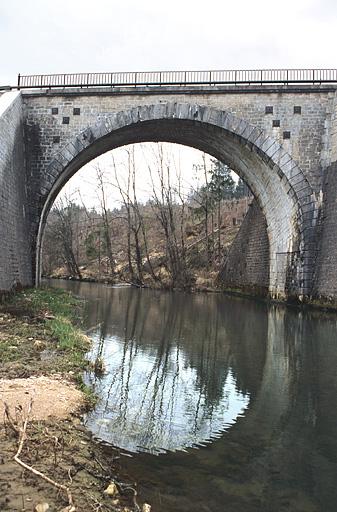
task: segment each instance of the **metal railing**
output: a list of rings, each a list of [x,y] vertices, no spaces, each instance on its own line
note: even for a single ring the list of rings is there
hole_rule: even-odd
[[[57,74],[43,75],[18,75],[17,88],[64,88],[75,87],[79,88],[100,87],[156,86],[211,85],[252,85],[275,84],[312,84],[333,83],[337,82],[337,69],[267,69],[263,70],[183,71],[126,72],[98,73]]]

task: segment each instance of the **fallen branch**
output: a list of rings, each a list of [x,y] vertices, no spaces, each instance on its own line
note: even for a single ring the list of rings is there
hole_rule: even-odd
[[[5,413],[7,420],[10,425],[19,435],[19,445],[16,453],[14,457],[14,461],[26,470],[41,478],[52,485],[57,489],[61,490],[66,493],[69,505],[67,512],[76,512],[76,510],[70,490],[68,487],[53,480],[43,473],[35,469],[21,460],[20,455],[22,451],[25,441],[27,437],[27,427],[30,414],[32,409],[33,403],[33,399],[31,399],[28,407],[27,411],[22,427],[16,426],[12,417],[10,413],[9,408],[7,403],[5,403]]]

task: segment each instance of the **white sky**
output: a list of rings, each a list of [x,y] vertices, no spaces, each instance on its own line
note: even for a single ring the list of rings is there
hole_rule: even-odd
[[[28,74],[76,72],[152,70],[169,69],[221,69],[299,67],[336,67],[336,38],[337,0],[243,0],[239,1],[219,0],[172,0],[168,1],[140,0],[14,0],[8,1],[0,0],[0,37],[1,61],[0,84],[15,84],[17,73]]]
[[[155,0],[56,0],[0,0],[0,40],[1,56],[0,85],[15,84],[18,73],[29,74],[163,70],[284,68],[337,68],[336,56],[337,0],[284,0],[280,1],[262,0],[172,0],[168,2]],[[186,158],[191,158],[190,150],[186,150]]]
[[[134,147],[134,158],[136,173],[136,192],[138,201],[145,202],[153,196],[153,184],[157,193],[159,192],[160,184],[157,171],[158,167],[159,144],[162,148],[163,154],[163,165],[164,169],[170,168],[170,181],[173,187],[177,189],[179,180],[181,193],[184,198],[193,190],[197,190],[200,185],[204,183],[204,166],[208,171],[211,167],[211,157],[195,149],[176,144],[166,143],[142,143],[119,148],[102,155],[80,169],[61,191],[60,196],[65,195],[74,202],[85,204],[87,208],[100,208],[99,194],[95,168],[98,164],[104,171],[104,182],[108,205],[112,208],[121,206],[122,199],[118,190],[115,175],[115,167],[119,183],[123,191],[127,192],[127,181],[129,161],[126,149],[130,152]],[[150,165],[152,173],[152,179],[148,169]],[[237,177],[233,172],[233,178],[237,181]],[[199,171],[193,166],[199,166]],[[165,178],[168,174],[164,170]]]

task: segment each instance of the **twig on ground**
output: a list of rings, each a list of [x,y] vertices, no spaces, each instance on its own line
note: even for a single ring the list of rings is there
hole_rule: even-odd
[[[96,462],[106,474],[108,471],[106,468],[104,468],[100,461],[99,461],[97,457],[94,458],[94,459]]]
[[[70,490],[68,487],[53,480],[43,473],[35,469],[21,460],[20,455],[22,451],[25,441],[27,437],[27,427],[30,414],[32,409],[33,403],[33,399],[31,399],[25,417],[22,421],[23,423],[22,427],[16,426],[10,413],[9,409],[8,404],[5,403],[5,411],[6,417],[8,421],[11,426],[19,435],[19,443],[17,451],[14,457],[14,461],[26,470],[41,478],[52,485],[57,489],[61,490],[66,493],[69,505],[69,512],[76,512],[76,510]]]
[[[99,512],[101,511],[103,506],[95,497],[90,494],[86,492],[86,496],[94,503],[90,503],[90,505],[93,511],[95,512]]]

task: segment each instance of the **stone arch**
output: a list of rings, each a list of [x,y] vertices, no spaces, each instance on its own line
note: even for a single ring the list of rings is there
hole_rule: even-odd
[[[87,128],[75,136],[54,156],[42,178],[38,202],[39,207],[38,224],[32,238],[36,240],[36,282],[40,279],[40,256],[45,222],[53,201],[66,182],[85,164],[106,151],[131,143],[150,141],[174,142],[200,149],[226,163],[245,180],[255,195],[266,218],[270,249],[270,278],[269,293],[273,298],[300,297],[309,293],[311,284],[310,243],[316,215],[315,197],[306,177],[297,164],[279,143],[263,131],[229,112],[195,104],[181,103],[160,103],[145,105],[115,113],[101,115],[96,124]]]

